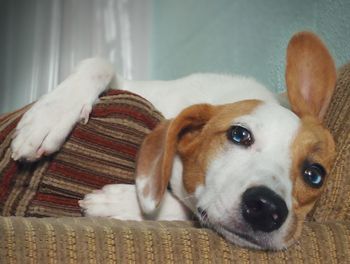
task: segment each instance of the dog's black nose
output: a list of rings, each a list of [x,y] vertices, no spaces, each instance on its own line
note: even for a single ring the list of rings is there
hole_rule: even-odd
[[[271,232],[278,229],[284,222],[288,214],[288,209],[284,200],[277,194],[268,188],[263,186],[259,186],[250,188],[245,191],[242,196],[242,214],[246,222],[248,222],[252,228],[256,231]]]

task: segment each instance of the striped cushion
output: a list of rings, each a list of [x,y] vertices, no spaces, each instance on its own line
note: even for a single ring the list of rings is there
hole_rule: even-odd
[[[56,154],[32,164],[15,162],[10,158],[11,153],[10,146],[11,138],[17,123],[22,115],[31,106],[28,106],[13,113],[0,117],[0,215],[7,216],[11,215],[24,216],[81,216],[81,212],[77,202],[86,194],[107,184],[116,183],[133,183],[135,160],[140,144],[147,133],[152,130],[162,117],[149,102],[137,95],[122,90],[112,90],[100,98],[100,102],[94,106],[90,119],[87,125],[78,124],[60,151]]]

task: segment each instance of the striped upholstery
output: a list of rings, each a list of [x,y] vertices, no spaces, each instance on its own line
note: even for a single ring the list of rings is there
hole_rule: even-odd
[[[2,215],[7,216],[11,215],[24,216],[80,216],[81,214],[77,201],[94,189],[98,189],[107,184],[114,183],[132,183],[134,172],[136,154],[143,139],[148,132],[152,130],[162,117],[149,102],[138,96],[125,91],[116,90],[108,92],[93,109],[90,120],[87,125],[78,124],[63,147],[57,154],[33,164],[13,162],[10,157],[11,152],[9,147],[14,128],[21,116],[29,107],[24,108],[12,114],[0,118],[0,209]]]

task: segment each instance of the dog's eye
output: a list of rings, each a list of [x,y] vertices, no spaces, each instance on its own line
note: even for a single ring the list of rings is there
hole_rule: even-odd
[[[229,140],[236,144],[245,146],[246,148],[254,143],[254,140],[251,132],[247,129],[239,125],[233,125],[227,132],[227,136]]]
[[[314,188],[319,188],[323,185],[325,174],[326,176],[326,172],[322,165],[321,165],[317,163],[312,163],[314,164],[306,164],[303,169],[303,173],[304,181],[309,185]]]

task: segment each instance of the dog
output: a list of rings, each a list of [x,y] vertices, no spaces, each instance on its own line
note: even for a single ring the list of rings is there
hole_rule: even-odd
[[[291,109],[284,107],[273,93],[251,78],[213,74],[196,74],[177,80],[140,82],[124,80],[115,74],[112,66],[103,59],[94,58],[83,61],[77,69],[54,90],[37,101],[19,122],[12,143],[13,159],[33,161],[58,150],[76,123],[80,121],[88,122],[90,112],[99,95],[108,87],[127,89],[144,97],[154,104],[166,117],[144,140],[138,155],[135,175],[136,185],[113,184],[87,195],[79,204],[89,216],[103,216],[133,220],[189,220],[194,214],[203,226],[210,227],[232,243],[252,248],[279,250],[290,246],[300,235],[305,218],[322,192],[335,155],[335,145],[330,132],[321,124],[330,103],[336,80],[336,71],[332,57],[323,42],[312,32],[299,32],[292,37],[287,47],[286,70],[287,96]]]

